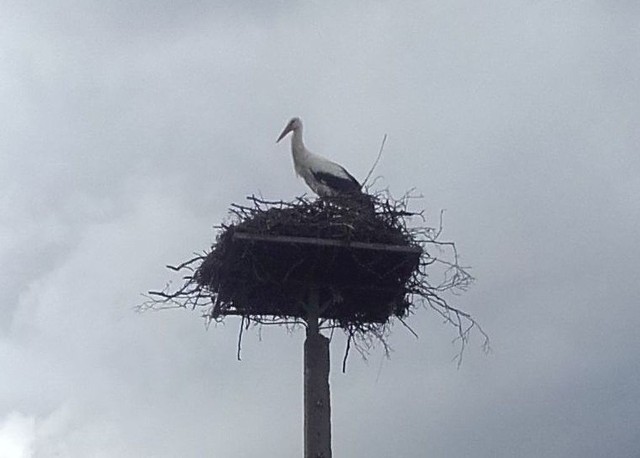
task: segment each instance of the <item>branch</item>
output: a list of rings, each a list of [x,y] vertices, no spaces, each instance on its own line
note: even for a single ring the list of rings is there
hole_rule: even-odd
[[[378,154],[376,159],[373,165],[363,181],[362,186],[364,187],[377,165],[380,159],[383,152],[384,146],[386,142],[387,136],[387,134],[384,134]]]

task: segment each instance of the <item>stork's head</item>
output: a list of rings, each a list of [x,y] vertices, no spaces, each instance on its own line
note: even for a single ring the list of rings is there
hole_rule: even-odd
[[[276,142],[278,142],[284,138],[289,132],[297,130],[302,128],[302,122],[300,118],[296,117],[293,117],[287,124],[282,132],[278,138]]]

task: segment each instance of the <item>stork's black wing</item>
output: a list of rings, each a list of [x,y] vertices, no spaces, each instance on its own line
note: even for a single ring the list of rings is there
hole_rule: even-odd
[[[340,167],[346,176],[342,177],[329,173],[317,171],[311,171],[315,179],[329,187],[339,192],[348,193],[361,192],[361,185],[352,175],[347,172],[344,168]]]

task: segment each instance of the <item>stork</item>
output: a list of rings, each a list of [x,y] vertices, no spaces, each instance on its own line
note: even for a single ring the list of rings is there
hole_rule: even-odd
[[[346,194],[361,194],[361,185],[345,168],[319,155],[313,153],[306,148],[303,141],[303,125],[300,118],[294,117],[287,124],[275,143],[277,143],[289,133],[293,131],[291,145],[294,167],[297,175],[303,178],[307,185],[320,197],[329,197]]]

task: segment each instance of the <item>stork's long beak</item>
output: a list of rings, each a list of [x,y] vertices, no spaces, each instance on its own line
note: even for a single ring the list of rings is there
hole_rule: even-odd
[[[291,125],[289,123],[284,129],[278,138],[276,142],[277,143],[283,139],[292,129]]]

